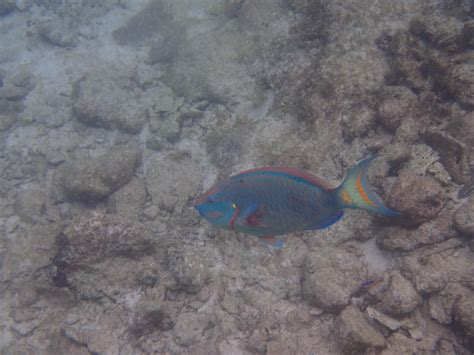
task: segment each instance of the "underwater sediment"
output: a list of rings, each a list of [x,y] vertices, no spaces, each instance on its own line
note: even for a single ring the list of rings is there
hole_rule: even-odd
[[[474,161],[474,39],[473,6],[467,1],[368,1],[122,0],[92,1],[0,0],[0,263],[1,267],[0,344],[1,353],[144,354],[150,353],[261,354],[425,353],[468,354],[474,350],[474,194],[470,194]],[[311,171],[334,182],[341,181],[348,167],[370,154],[380,154],[368,173],[371,184],[387,205],[403,214],[399,219],[384,219],[359,211],[347,211],[343,219],[329,229],[290,234],[283,249],[275,250],[251,236],[220,230],[202,221],[192,207],[194,198],[225,176],[257,166],[287,165]]]

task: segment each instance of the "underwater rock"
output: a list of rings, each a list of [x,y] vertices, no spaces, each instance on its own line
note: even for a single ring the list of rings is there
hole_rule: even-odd
[[[453,316],[455,324],[459,331],[461,335],[466,346],[472,350],[474,349],[474,292],[470,292],[470,293],[462,297],[455,303],[453,311]]]
[[[354,138],[364,136],[373,126],[375,122],[375,112],[367,107],[364,106],[351,110],[343,115],[342,119],[343,133],[345,138],[349,140],[353,140]]]
[[[390,86],[385,88],[382,94],[382,100],[377,109],[377,118],[380,123],[390,130],[395,131],[405,119],[415,118],[418,114],[417,109],[417,97],[411,90],[406,87],[400,86]]]
[[[113,74],[104,74],[103,72],[87,75],[75,83],[73,93],[73,114],[77,119],[85,124],[95,127],[102,127],[108,129],[119,129],[128,133],[136,134],[140,132],[146,120],[146,110],[133,93],[126,85],[131,85],[124,80],[113,77],[108,77]]]
[[[107,215],[99,213],[94,213],[88,217],[82,217],[76,220],[59,235],[56,242],[59,250],[55,257],[53,262],[58,266],[65,266],[69,268],[87,267],[96,263],[100,263],[109,258],[121,257],[127,259],[134,259],[154,253],[155,247],[155,241],[152,233],[144,226],[138,222],[132,223],[128,220],[116,215]]]
[[[303,269],[303,275],[302,292],[303,298],[311,304],[331,312],[336,312],[342,309],[348,304],[351,297],[359,288],[363,280],[366,280],[367,270],[366,265],[358,258],[352,254],[342,250],[330,248],[327,248],[316,253],[309,253],[306,257]]]
[[[451,51],[457,50],[461,37],[463,23],[457,19],[453,17],[437,15],[424,15],[426,16],[415,17],[410,24],[410,32],[422,39],[432,43],[435,46],[440,49]]]
[[[158,63],[162,63],[167,64],[172,62],[174,58],[178,55],[181,44],[185,40],[183,31],[174,31],[167,34],[161,38],[154,41],[149,50],[148,55],[147,64],[153,65]]]
[[[172,111],[174,107],[174,94],[172,90],[166,87],[160,87],[153,90],[153,95],[154,99],[153,110],[156,114],[161,113]]]
[[[111,195],[107,203],[108,210],[121,215],[122,216],[130,218],[130,220],[137,220],[141,214],[146,200],[147,194],[144,181],[138,178],[134,178],[129,182]]]
[[[402,316],[410,313],[423,302],[422,300],[416,291],[412,283],[397,272],[391,272],[391,280],[389,288],[385,291],[380,302],[376,307],[383,312],[395,316]]]
[[[165,148],[167,146],[166,145],[165,141],[158,137],[154,136],[153,136],[149,138],[148,138],[145,143],[146,147],[147,148],[152,150],[159,151]]]
[[[167,259],[167,267],[173,276],[176,284],[172,286],[173,289],[180,290],[190,293],[197,293],[208,281],[210,276],[208,263],[205,257],[199,254],[194,251],[168,250]]]
[[[464,204],[460,206],[455,215],[454,222],[456,229],[460,231],[464,235],[469,237],[474,238],[474,197],[470,197]]]
[[[169,212],[175,210],[178,214],[185,208],[186,204],[192,200],[197,194],[200,186],[200,177],[204,174],[197,163],[190,157],[188,152],[171,152],[161,158],[152,158],[149,162],[148,168],[146,172],[146,183],[147,191],[151,196],[153,203],[161,209]]]
[[[378,247],[386,250],[395,251],[412,251],[418,248],[429,245],[438,243],[442,241],[456,236],[456,232],[452,227],[452,217],[450,214],[446,213],[434,220],[422,223],[418,228],[408,228],[397,226],[386,226],[382,228],[377,236],[376,242]]]
[[[15,203],[14,208],[15,212],[21,219],[23,221],[30,223],[34,223],[43,213],[45,208],[46,200],[46,195],[41,191],[37,189],[26,189],[18,192]]]
[[[447,325],[452,324],[453,318],[453,308],[456,301],[463,297],[468,297],[470,292],[469,290],[456,283],[450,283],[447,287],[440,291],[436,293],[430,295],[428,302],[429,314],[431,318],[435,320],[439,323],[443,325]]]
[[[411,153],[409,149],[405,143],[400,142],[396,142],[383,147],[382,151],[385,158],[390,167],[390,171],[395,171],[399,170],[401,166],[411,158]]]
[[[150,130],[155,133],[164,141],[163,143],[167,141],[171,143],[175,143],[179,139],[181,132],[180,117],[178,113],[173,113],[163,116],[158,116],[150,117]]]
[[[7,131],[10,127],[14,126],[13,125],[17,120],[17,116],[12,114],[0,114],[0,132],[2,132]]]
[[[18,101],[23,99],[27,96],[30,91],[34,89],[36,85],[36,81],[34,77],[28,67],[24,65],[20,65],[10,77],[7,77],[2,87],[0,87],[0,100],[4,99],[12,101]]]
[[[440,185],[432,178],[419,176],[408,170],[403,170],[397,178],[388,195],[386,201],[391,208],[403,214],[395,221],[402,225],[409,226],[418,225],[425,221],[432,219],[437,215],[444,205],[445,201],[445,197]]]
[[[164,30],[171,30],[173,17],[170,11],[169,5],[165,1],[159,0],[152,0],[139,12],[130,18],[130,20],[123,26],[115,30],[112,34],[116,42],[120,45],[139,45],[145,43]]]
[[[468,153],[466,145],[452,137],[448,134],[442,131],[428,129],[423,132],[422,136],[427,143],[435,150],[439,153],[443,165],[452,177],[453,181],[459,184],[466,182],[466,174],[468,171]]]
[[[449,71],[446,77],[446,85],[450,91],[461,104],[471,109],[474,108],[474,62],[473,64],[474,57],[472,54],[470,59],[465,59],[466,62],[452,66]]]
[[[446,170],[444,166],[440,161],[440,155],[429,146],[425,144],[412,144],[410,148],[411,152],[411,159],[405,167],[420,176],[431,175],[444,186],[452,184],[452,179],[450,174]]]
[[[340,339],[344,353],[350,354],[362,352],[370,348],[381,348],[385,346],[385,340],[381,333],[370,324],[364,314],[354,306],[349,306],[342,311],[336,319],[334,323],[334,327]]]
[[[462,30],[462,43],[465,47],[470,49],[474,49],[474,20],[470,20],[470,21],[465,22]]]
[[[386,315],[386,314],[382,313],[371,307],[367,307],[366,309],[367,315],[368,318],[372,320],[376,321],[376,323],[381,325],[391,331],[395,331],[402,327],[402,323],[399,321]]]
[[[419,137],[419,133],[426,124],[422,118],[412,118],[408,117],[402,121],[400,125],[397,129],[395,133],[395,139],[399,142],[405,143],[408,147],[412,144],[418,141]]]
[[[122,148],[120,149],[115,149],[107,154],[94,159],[68,163],[58,168],[54,175],[56,175],[54,181],[60,186],[54,186],[63,192],[68,199],[92,203],[103,199],[127,183],[132,177],[136,168],[140,161],[140,153],[133,149]]]
[[[202,337],[206,331],[212,326],[212,321],[210,315],[204,313],[200,313],[182,312],[179,316],[173,329],[173,335],[176,343],[182,346],[187,347],[196,343],[202,341]]]
[[[60,47],[65,48],[74,48],[77,44],[77,35],[75,31],[68,26],[67,22],[59,20],[53,20],[49,19],[49,20],[43,22],[37,26],[38,33],[42,39],[50,44]]]
[[[136,317],[133,324],[130,329],[130,330],[137,340],[141,337],[148,335],[156,331],[167,331],[171,329],[174,325],[173,321],[168,314],[164,311],[160,309],[156,309],[147,312]]]
[[[442,242],[441,242],[426,249],[403,258],[400,265],[403,275],[410,279],[420,293],[429,294],[443,289],[449,283],[458,283],[463,286],[474,289],[474,257],[468,247],[462,246],[462,241],[457,238],[453,238]]]
[[[58,287],[68,287],[78,299],[93,301],[122,298],[127,298],[127,294],[135,292],[138,287],[147,286],[148,282],[143,276],[151,273],[157,276],[161,273],[159,264],[149,258],[158,260],[163,257],[163,249],[159,238],[142,224],[125,219],[118,215],[107,215],[99,213],[94,213],[90,216],[86,216],[75,220],[58,235],[56,240],[57,252],[53,259],[52,281]]]
[[[14,10],[16,6],[16,1],[14,0],[0,0],[0,16],[3,16],[8,14]]]

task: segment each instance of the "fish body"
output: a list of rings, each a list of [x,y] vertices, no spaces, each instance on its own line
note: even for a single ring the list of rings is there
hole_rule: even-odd
[[[342,218],[345,208],[360,208],[373,212],[389,216],[397,215],[398,213],[387,208],[380,203],[366,186],[365,173],[373,157],[363,161],[351,168],[344,182],[337,189],[325,180],[314,176],[302,170],[288,167],[270,167],[247,170],[218,183],[205,193],[196,199],[195,207],[203,217],[211,223],[219,227],[261,237],[278,236],[298,231],[321,229],[328,227]]]

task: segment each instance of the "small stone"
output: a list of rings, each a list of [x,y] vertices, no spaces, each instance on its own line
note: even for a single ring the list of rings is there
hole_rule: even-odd
[[[468,149],[465,144],[452,137],[448,134],[444,132],[435,130],[425,130],[422,135],[422,136],[433,149],[439,153],[441,162],[446,169],[448,171],[454,182],[460,184],[466,182],[466,174],[468,171]]]
[[[364,314],[354,306],[349,306],[340,313],[334,322],[335,329],[338,333],[344,352],[350,354],[362,352],[370,348],[383,348],[385,345],[385,340],[381,333],[371,325],[369,323]]]
[[[465,22],[462,31],[462,41],[467,48],[469,48],[474,49],[474,21],[473,20]]]
[[[146,147],[149,149],[153,150],[158,151],[162,150],[165,146],[165,144],[162,139],[154,136],[146,140]]]
[[[452,321],[452,310],[454,303],[455,299],[454,299],[448,295],[438,293],[431,296],[428,301],[429,311],[430,317],[435,320],[439,323],[443,325],[449,325]]]
[[[377,118],[384,126],[391,130],[395,131],[405,119],[416,117],[417,96],[409,89],[401,86],[395,86],[391,87],[387,87],[383,93],[383,98],[377,110]]]
[[[356,256],[345,251],[331,248],[327,248],[317,253],[309,253],[306,258],[303,270],[303,285],[302,292],[303,296],[310,304],[331,312],[336,312],[340,310],[348,304],[351,297],[359,288],[362,280],[366,278],[367,272],[366,265]]]
[[[371,307],[367,307],[366,311],[369,319],[372,319],[376,321],[380,324],[392,331],[396,331],[397,330],[402,326],[401,322],[386,315],[382,313]]]
[[[450,68],[449,73],[446,80],[448,88],[460,103],[472,109],[474,106],[474,64],[472,60],[470,61],[466,61],[466,63],[457,64]]]
[[[454,220],[454,224],[457,230],[459,230],[462,234],[471,238],[474,238],[474,196],[471,196],[465,203],[461,205],[457,211],[456,211]]]
[[[168,268],[173,276],[176,284],[171,287],[174,289],[183,290],[189,293],[198,293],[202,287],[207,284],[210,277],[209,268],[207,261],[202,255],[200,255],[193,251],[187,251],[185,252],[169,250],[168,253]]]
[[[342,121],[343,127],[343,133],[346,139],[351,140],[357,137],[360,137],[367,134],[367,133],[373,126],[375,122],[375,112],[367,107],[363,106],[354,110],[351,110],[345,114],[344,113]]]
[[[170,14],[169,5],[164,1],[159,0],[155,1],[152,1],[140,11],[131,17],[126,24],[115,30],[112,34],[116,42],[120,45],[134,45],[141,44],[151,38],[157,33],[172,30],[172,25],[171,21],[172,15]]]
[[[464,342],[470,349],[474,348],[474,293],[471,292],[470,294],[460,298],[455,304],[453,311],[454,319],[455,323],[458,327]]]
[[[166,87],[163,87],[155,89],[154,94],[155,100],[154,104],[153,109],[156,113],[170,112],[169,111],[173,110],[174,106],[174,94],[172,90]]]
[[[154,204],[162,210],[168,211],[172,211],[176,209],[180,211],[185,208],[189,200],[193,198],[197,195],[200,183],[200,177],[203,173],[198,164],[192,160],[188,153],[184,152],[172,152],[161,158],[161,157],[151,160],[146,173],[146,183],[147,191],[151,196]]]
[[[87,125],[109,129],[109,130],[118,129],[127,133],[135,134],[139,133],[144,125],[147,116],[146,111],[139,99],[135,97],[133,93],[128,87],[130,84],[126,78],[115,78],[115,72],[100,71],[102,72],[92,72],[75,83],[73,93],[73,114],[77,119]]]
[[[153,220],[158,216],[159,210],[156,206],[152,205],[143,210],[143,217],[149,220]]]
[[[5,224],[5,229],[7,234],[13,233],[18,227],[20,222],[20,218],[17,216],[12,216],[8,218]]]
[[[444,206],[445,201],[445,197],[440,185],[432,178],[419,176],[408,170],[403,170],[399,175],[391,189],[386,200],[387,204],[393,209],[403,214],[396,220],[399,224],[407,226],[413,226],[434,218]]]
[[[441,49],[452,51],[457,49],[460,38],[463,25],[460,21],[453,17],[445,16],[428,15],[414,18],[410,25],[410,31],[417,36],[424,40],[427,40],[437,47]]]
[[[130,223],[129,219],[124,219],[120,216],[116,215],[107,215],[99,213],[95,213],[90,216],[77,219],[62,232],[69,242],[58,245],[59,249],[53,260],[54,264],[59,267],[68,266],[74,270],[83,267],[88,268],[93,264],[102,262],[108,258],[119,257],[126,259],[133,259],[151,254],[155,251],[153,234],[144,226],[139,223]]]
[[[447,239],[456,237],[456,232],[452,227],[452,218],[451,214],[443,213],[436,219],[423,223],[416,228],[407,228],[400,226],[387,226],[380,230],[376,240],[377,246],[385,250],[398,251],[411,251],[424,246],[435,244]]]
[[[108,209],[132,220],[137,220],[142,210],[145,203],[147,194],[144,182],[141,179],[135,178],[111,195],[108,201]]]
[[[382,312],[396,316],[402,316],[410,313],[421,304],[421,298],[416,291],[411,282],[406,279],[397,272],[393,272],[391,276],[391,283],[389,288],[383,294],[381,302],[379,306]]]
[[[74,48],[77,44],[77,34],[73,30],[69,28],[66,22],[50,20],[43,23],[38,26],[37,30],[42,39],[51,44],[59,47],[66,48]]]
[[[29,223],[33,223],[43,214],[46,201],[46,196],[42,191],[35,189],[26,189],[18,193],[15,204],[15,212],[21,219],[21,220]]]
[[[67,164],[58,168],[56,180],[59,186],[55,186],[63,191],[67,197],[73,200],[78,200],[86,202],[93,203],[103,199],[130,181],[139,162],[140,156],[138,150],[122,149],[115,149],[107,154],[94,159],[86,160]]]
[[[202,337],[211,324],[211,321],[209,315],[202,313],[198,313],[183,312],[179,316],[173,329],[173,333],[176,343],[184,347],[187,347],[196,343],[202,341]]]

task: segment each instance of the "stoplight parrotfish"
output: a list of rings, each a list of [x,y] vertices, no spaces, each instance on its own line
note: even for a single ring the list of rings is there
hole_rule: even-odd
[[[398,216],[399,213],[388,208],[373,194],[366,181],[366,174],[368,167],[376,156],[372,156],[358,163],[350,168],[344,181],[337,187],[333,187],[328,181],[314,176],[303,170],[287,167],[268,167],[246,170],[218,183],[195,200],[195,207],[201,216],[214,225],[226,229],[257,236],[268,243],[278,248],[283,247],[283,241],[275,236],[280,236],[297,231],[314,230],[327,228],[342,218],[346,208],[360,209],[383,216]]]

